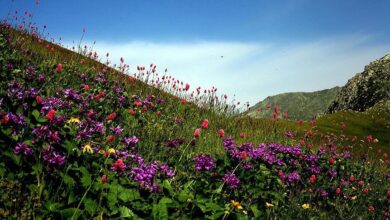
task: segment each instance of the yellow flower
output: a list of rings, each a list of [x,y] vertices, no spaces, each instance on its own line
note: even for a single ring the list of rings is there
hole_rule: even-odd
[[[107,152],[110,154],[114,154],[116,152],[114,148],[110,148],[110,150],[109,148]]]
[[[305,209],[309,209],[310,208],[310,204],[306,203],[302,205],[302,208]]]
[[[244,208],[240,205],[240,203],[234,200],[231,200],[231,205],[232,203],[233,208],[241,210],[242,209]]]
[[[357,199],[357,196],[354,196],[350,199],[355,200]]]
[[[83,148],[83,150],[82,150],[84,154],[86,152],[92,154],[93,152],[93,150],[89,144],[86,144]]]
[[[271,203],[266,202],[266,207],[272,207],[275,206]]]
[[[80,123],[80,120],[77,118],[71,117],[67,122],[68,124],[73,123]]]

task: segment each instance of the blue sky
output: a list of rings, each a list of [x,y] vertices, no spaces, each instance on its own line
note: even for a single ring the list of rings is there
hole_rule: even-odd
[[[298,0],[283,1],[215,0],[198,0],[194,1],[180,0],[152,1],[143,0],[135,1],[128,0],[114,1],[59,1],[41,0],[38,6],[34,0],[0,0],[0,16],[5,17],[8,12],[30,10],[34,15],[34,20],[42,26],[46,24],[52,36],[56,38],[62,37],[64,43],[69,45],[80,39],[84,26],[87,30],[84,42],[90,44],[96,40],[96,49],[102,53],[109,51],[115,62],[123,55],[127,63],[132,67],[154,63],[162,70],[167,66],[171,74],[195,86],[209,87],[216,86],[223,92],[253,104],[269,95],[292,91],[311,91],[344,85],[348,79],[363,69],[364,65],[390,52],[390,28],[388,22],[390,18],[390,0],[367,1],[351,0],[336,1],[332,0],[320,1]]]

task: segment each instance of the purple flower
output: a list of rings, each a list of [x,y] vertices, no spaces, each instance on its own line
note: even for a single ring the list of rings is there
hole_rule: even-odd
[[[22,151],[25,156],[27,156],[32,155],[33,151],[32,150],[27,144],[21,143],[17,143],[14,149],[14,153],[16,154],[20,154]]]
[[[112,131],[116,134],[120,134],[124,131],[123,130],[119,125],[117,127],[109,129]]]
[[[285,134],[285,136],[289,138],[292,138],[296,135],[291,131],[286,131]]]
[[[292,183],[300,180],[301,178],[298,172],[296,171],[294,171],[287,176],[287,181],[288,183]]]
[[[328,171],[329,175],[333,178],[335,178],[337,175],[337,171],[333,169],[332,169]]]
[[[228,186],[229,184],[230,189],[236,189],[240,183],[240,181],[236,176],[234,173],[229,173],[231,172],[224,174],[223,180]]]
[[[210,170],[214,168],[214,162],[212,157],[208,155],[204,154],[201,154],[193,158],[194,162],[195,160],[195,169],[199,171],[206,171]]]
[[[43,148],[41,152],[43,161],[53,166],[62,166],[65,164],[66,158],[67,157],[63,156],[52,148],[50,145],[49,147],[45,148]]]
[[[161,164],[159,168],[161,173],[162,173],[168,177],[171,178],[175,176],[175,172],[166,164]]]
[[[345,151],[344,154],[344,159],[350,159],[352,157],[352,153],[348,151]]]
[[[176,148],[177,148],[185,142],[181,139],[172,139],[174,140],[169,140],[165,141],[164,145],[167,147]]]
[[[131,137],[126,137],[122,140],[128,145],[126,146],[135,146],[139,141],[139,139],[135,136]]]

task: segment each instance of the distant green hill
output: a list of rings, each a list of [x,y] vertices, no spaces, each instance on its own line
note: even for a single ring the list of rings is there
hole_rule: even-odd
[[[278,105],[279,109],[279,116],[282,117],[282,113],[286,111],[288,118],[297,119],[310,119],[321,113],[325,112],[330,104],[335,98],[340,90],[340,87],[334,87],[334,88],[313,92],[295,92],[279,94],[277,95],[268,97],[255,105],[248,110],[247,113],[250,116],[260,118],[268,118],[273,117],[274,106]]]

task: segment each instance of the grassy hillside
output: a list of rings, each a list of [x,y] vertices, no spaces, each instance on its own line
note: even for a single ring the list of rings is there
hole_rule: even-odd
[[[335,88],[312,92],[296,92],[279,94],[277,95],[268,97],[262,101],[251,107],[247,114],[252,117],[259,118],[273,118],[274,106],[278,106],[281,113],[278,117],[282,117],[282,113],[286,112],[288,117],[292,119],[302,119],[306,120],[311,119],[320,114],[324,113],[330,104],[335,98],[337,94],[340,90],[340,87],[333,87]]]
[[[343,121],[324,120],[303,122],[288,120],[253,119],[249,117],[233,116],[224,110],[226,105],[220,102],[215,105],[214,94],[192,97],[186,89],[178,90],[178,83],[164,88],[149,83],[151,72],[155,76],[154,65],[147,71],[141,70],[133,78],[98,62],[99,58],[90,55],[84,56],[57,46],[31,34],[31,29],[17,31],[3,22],[0,33],[0,156],[0,218],[9,219],[258,219],[291,218],[308,219],[321,217],[325,219],[344,218],[380,218],[389,215],[388,202],[390,196],[388,170],[389,161],[386,154],[378,153],[388,127],[369,131],[378,133],[371,139],[367,130],[339,129],[339,124],[345,121],[347,128],[360,127],[349,122],[359,120],[359,115],[341,117]],[[355,155],[352,147],[358,143],[372,153]],[[380,113],[377,118],[388,123],[388,117]],[[383,125],[376,121],[373,127]],[[358,135],[355,141],[352,135]],[[126,68],[122,62],[122,70]]]

